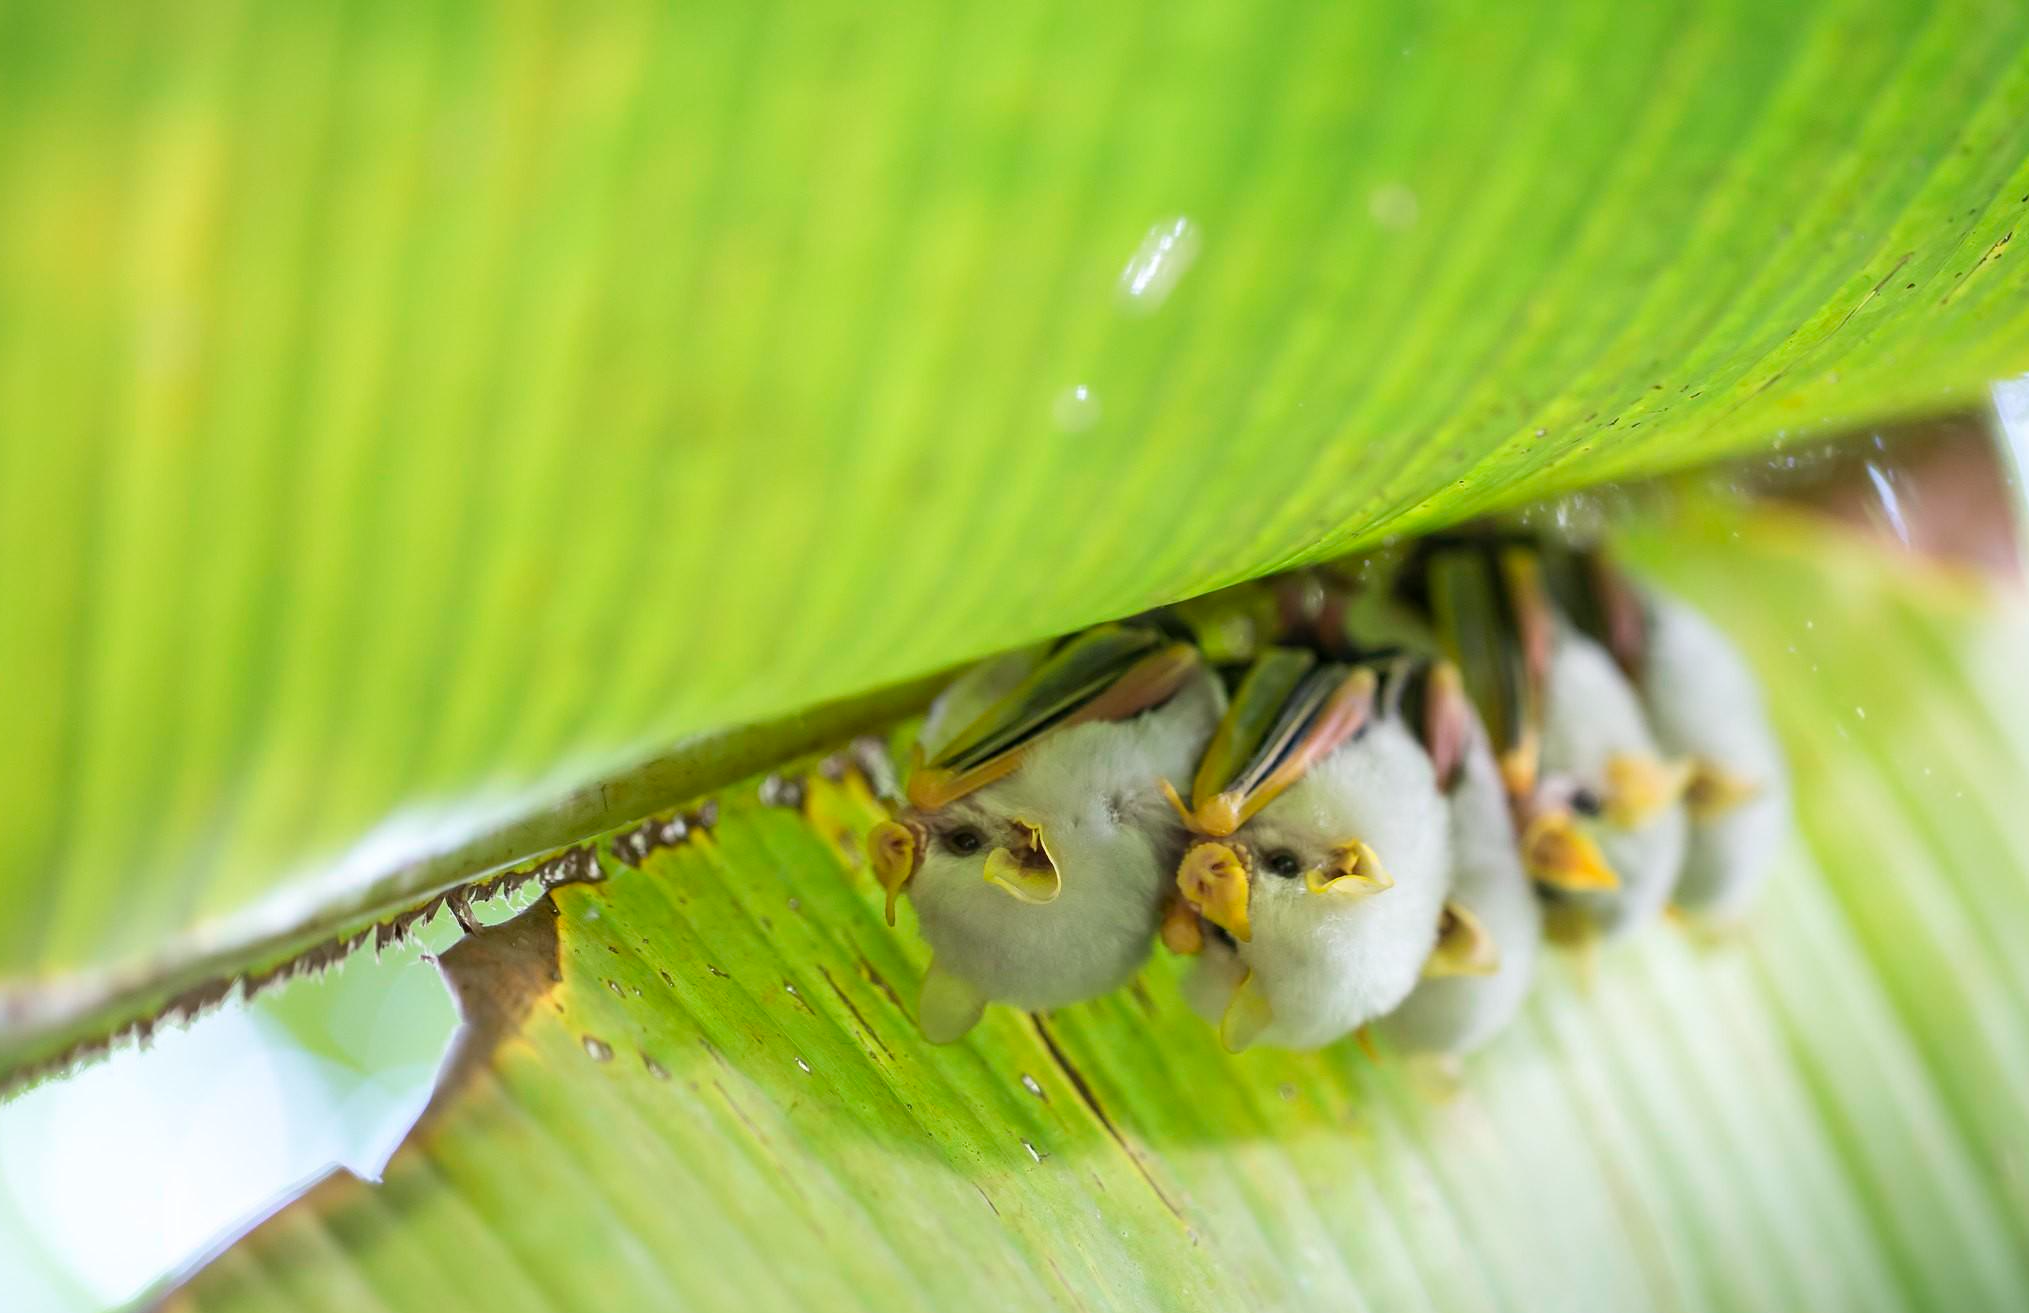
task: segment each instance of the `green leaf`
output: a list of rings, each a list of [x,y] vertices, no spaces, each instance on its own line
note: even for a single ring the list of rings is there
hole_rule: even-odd
[[[1264,10],[1206,0],[1030,6],[678,6],[630,0],[570,14],[451,1],[201,0],[105,15],[86,5],[10,5],[0,21],[0,860],[0,1070],[152,1006],[193,974],[279,959],[303,939],[384,915],[501,859],[494,835],[690,733],[762,721],[1288,564],[1588,481],[1680,467],[1768,440],[1973,400],[1986,380],[2029,367],[2029,278],[2010,239],[2029,207],[2029,16],[2013,6],[1672,6],[1367,4]]]
[[[445,955],[467,1025],[444,1089],[379,1186],[334,1177],[282,1210],[184,1286],[173,1307],[234,1308],[976,1307],[1941,1308],[2008,1306],[2029,1279],[2029,1201],[2017,1154],[2029,1097],[2029,981],[2016,948],[2028,933],[2029,744],[2029,614],[1811,521],[1714,515],[1632,537],[1633,554],[1714,614],[1756,659],[1796,769],[1801,835],[1739,933],[1708,940],[1663,927],[1606,950],[1588,967],[1559,956],[1514,1028],[1455,1074],[1398,1059],[1372,1065],[1350,1043],[1318,1055],[1228,1054],[1178,1000],[1176,963],[1161,956],[1132,990],[1041,1017],[997,1009],[959,1046],[927,1047],[907,1015],[925,955],[912,934],[881,925],[879,890],[849,856],[849,837],[878,813],[846,784],[812,776],[801,812],[729,790],[713,829],[629,867],[604,846],[605,882],[572,887]]]

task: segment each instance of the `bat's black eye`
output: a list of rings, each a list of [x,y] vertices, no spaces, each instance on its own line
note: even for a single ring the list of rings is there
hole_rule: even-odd
[[[970,855],[978,851],[983,843],[983,837],[977,829],[967,826],[952,830],[944,836],[944,844],[951,851],[959,855]]]
[[[1265,863],[1268,870],[1275,875],[1286,878],[1292,878],[1301,874],[1304,868],[1301,859],[1293,852],[1285,849],[1276,851],[1268,855]]]
[[[1573,811],[1578,815],[1590,818],[1599,816],[1603,809],[1603,803],[1596,791],[1588,788],[1580,788],[1572,794],[1570,804]]]

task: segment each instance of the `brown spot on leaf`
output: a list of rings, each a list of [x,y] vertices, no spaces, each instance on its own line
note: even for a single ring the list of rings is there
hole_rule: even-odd
[[[436,1116],[456,1103],[458,1092],[489,1064],[501,1042],[517,1032],[532,1009],[555,992],[562,978],[556,906],[545,897],[509,920],[458,940],[441,956],[440,968],[461,1020],[432,1099],[410,1136],[411,1142],[428,1131]]]

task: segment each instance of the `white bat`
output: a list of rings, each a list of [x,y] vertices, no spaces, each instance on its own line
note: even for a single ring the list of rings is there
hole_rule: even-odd
[[[955,1040],[977,1022],[988,1000],[1034,1009],[1064,1006],[1123,985],[1146,957],[1185,834],[1153,780],[1190,768],[1224,710],[1224,691],[1193,648],[1151,628],[1110,624],[1084,633],[1052,652],[1034,651],[978,666],[948,689],[927,720],[919,762],[906,785],[911,804],[869,836],[877,875],[888,892],[891,924],[897,895],[906,889],[934,956],[919,999],[919,1024],[934,1043]]]
[[[1241,684],[1194,777],[1191,804],[1174,801],[1196,838],[1177,869],[1181,905],[1212,926],[1186,987],[1187,998],[1234,1052],[1255,1044],[1304,1049],[1330,1044],[1397,1006],[1415,985],[1436,944],[1451,870],[1447,817],[1431,758],[1398,711],[1400,670],[1388,666],[1319,664],[1311,654],[1286,647],[1265,653]],[[1173,947],[1193,948],[1187,931],[1166,935]]]

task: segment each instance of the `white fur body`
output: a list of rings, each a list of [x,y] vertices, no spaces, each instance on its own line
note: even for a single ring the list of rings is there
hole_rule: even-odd
[[[1604,795],[1608,761],[1618,754],[1658,758],[1662,755],[1634,689],[1604,647],[1561,624],[1554,642],[1546,687],[1541,770],[1546,780],[1566,779]],[[1560,895],[1579,906],[1600,930],[1620,935],[1649,921],[1668,904],[1682,867],[1688,826],[1682,802],[1672,801],[1634,829],[1615,825],[1605,818],[1581,821],[1620,880],[1617,890]]]
[[[1717,815],[1692,819],[1682,876],[1673,898],[1683,909],[1722,919],[1739,912],[1760,882],[1783,839],[1789,817],[1789,778],[1784,758],[1769,722],[1757,681],[1732,643],[1694,609],[1671,598],[1651,596],[1643,696],[1657,741],[1668,754],[1705,759],[1757,787],[1754,795]]]
[[[1229,842],[1245,843],[1255,857],[1249,897],[1250,942],[1229,945],[1216,935],[1209,938],[1184,989],[1195,1011],[1217,1025],[1246,973],[1270,1006],[1272,1019],[1254,1041],[1276,1047],[1307,1050],[1328,1044],[1395,1008],[1414,987],[1434,942],[1449,879],[1450,849],[1445,805],[1426,751],[1399,721],[1385,719],[1332,754],[1242,827]],[[1264,869],[1264,855],[1287,848],[1314,865],[1332,848],[1353,838],[1367,843],[1395,882],[1391,888],[1360,897],[1310,892],[1302,879],[1283,878]]]
[[[1052,733],[1035,745],[1019,769],[923,818],[931,840],[907,891],[939,968],[965,981],[986,998],[1026,1009],[1058,1007],[1093,997],[1125,984],[1147,955],[1184,843],[1184,830],[1157,787],[1158,778],[1187,779],[1224,711],[1225,697],[1215,677],[1201,668],[1165,705],[1124,721],[1086,724]],[[983,877],[987,850],[1013,842],[1016,818],[1040,827],[1062,879],[1060,895],[1045,904],[1023,903]],[[963,856],[946,848],[940,838],[960,826],[974,826],[986,839],[978,852]]]
[[[1465,1053],[1482,1046],[1505,1026],[1520,1006],[1533,979],[1542,933],[1542,913],[1532,885],[1521,863],[1505,788],[1483,730],[1476,723],[1449,800],[1452,865],[1450,900],[1465,907],[1491,936],[1499,957],[1495,973],[1422,978],[1403,1005],[1383,1021],[1384,1032],[1408,1049]]]

